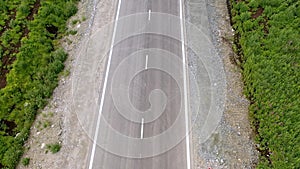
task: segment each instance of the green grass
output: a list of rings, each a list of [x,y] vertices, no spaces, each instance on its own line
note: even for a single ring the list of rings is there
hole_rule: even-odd
[[[61,144],[57,143],[53,143],[55,144],[47,144],[46,146],[47,150],[48,150],[52,153],[54,154],[60,151],[61,147]]]
[[[81,20],[83,21],[83,22],[87,20],[87,19],[84,15]]]
[[[22,161],[21,161],[23,166],[28,166],[30,162],[30,158],[23,158]]]
[[[72,21],[72,25],[77,25],[75,24],[80,23],[80,20],[76,19]]]
[[[76,35],[77,33],[77,31],[75,30],[70,30],[68,33],[72,35]]]

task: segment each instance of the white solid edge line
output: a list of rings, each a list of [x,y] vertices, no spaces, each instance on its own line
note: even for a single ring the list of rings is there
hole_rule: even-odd
[[[143,139],[144,135],[144,118],[142,118],[141,127],[141,133],[140,138]]]
[[[148,67],[148,55],[146,55],[146,58],[145,69],[149,68]]]
[[[98,136],[99,132],[100,121],[103,108],[105,94],[106,92],[106,88],[108,79],[109,69],[110,71],[111,58],[112,56],[114,43],[116,32],[119,16],[122,0],[119,0],[118,3],[118,7],[116,16],[115,21],[114,28],[110,50],[107,67],[106,70],[105,78],[104,83],[103,90],[101,98],[100,106],[97,120],[97,124],[95,133],[93,141],[92,153],[90,158],[89,169],[92,169],[93,165],[93,164],[95,153],[97,141]]]
[[[151,9],[149,9],[148,14],[148,19],[150,22],[151,18]]]
[[[187,165],[187,169],[191,169],[191,163],[190,152],[190,148],[189,127],[188,109],[187,86],[187,82],[186,71],[186,63],[185,46],[184,36],[183,17],[183,13],[182,0],[179,0],[180,4],[180,15],[181,33],[182,47],[183,65],[183,69],[184,87],[184,96],[185,114],[185,118],[186,130],[185,128],[186,136],[186,147]]]

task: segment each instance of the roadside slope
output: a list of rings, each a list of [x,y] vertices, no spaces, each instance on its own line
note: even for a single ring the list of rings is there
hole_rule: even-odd
[[[21,164],[19,164],[18,168],[49,168],[53,169],[70,168],[87,168],[88,150],[92,142],[88,136],[87,132],[78,119],[78,110],[74,101],[78,98],[74,98],[73,89],[73,84],[78,77],[78,68],[88,59],[79,57],[80,51],[85,49],[85,43],[90,37],[90,35],[109,24],[113,21],[116,6],[115,1],[107,0],[100,1],[98,0],[85,0],[78,3],[78,13],[68,21],[68,28],[78,33],[64,37],[61,41],[63,48],[68,52],[69,56],[65,63],[66,67],[64,71],[61,74],[59,84],[55,90],[49,103],[37,117],[31,129],[31,132],[28,140],[25,145],[26,151],[22,158],[30,158],[29,165],[26,167]],[[60,143],[62,147],[59,152],[52,154],[47,148],[47,144],[57,143],[56,142]],[[100,43],[101,48],[109,48],[110,43],[110,32],[107,32]],[[105,66],[105,60],[103,60],[99,66],[95,76],[97,78],[97,82],[101,81],[103,70]],[[101,62],[98,60],[91,60],[91,62]],[[45,128],[43,125],[48,124]]]
[[[1,7],[1,35],[0,56],[1,60],[0,111],[0,167],[15,168],[24,150],[23,144],[27,140],[31,126],[39,110],[43,108],[57,85],[58,79],[58,74],[65,68],[63,63],[68,55],[61,49],[57,40],[61,38],[66,32],[66,20],[77,12],[76,1],[69,1],[49,2],[36,0],[22,1],[17,0],[15,1],[0,1]]]

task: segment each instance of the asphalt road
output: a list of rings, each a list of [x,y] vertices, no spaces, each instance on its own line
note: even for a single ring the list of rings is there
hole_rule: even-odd
[[[113,38],[113,48],[107,61],[107,68],[103,85],[102,99],[99,103],[99,117],[95,119],[95,140],[90,155],[89,168],[102,169],[190,169],[190,162],[188,141],[185,137],[169,148],[165,142],[154,140],[152,138],[159,135],[170,128],[176,123],[176,132],[169,137],[170,145],[174,135],[182,136],[186,134],[188,120],[185,111],[179,112],[186,105],[184,93],[188,91],[183,90],[185,87],[183,66],[173,65],[171,60],[175,58],[181,61],[184,59],[181,41],[167,36],[157,34],[145,33],[135,35],[124,39],[124,34],[128,34],[129,30],[139,28],[146,32],[149,29],[165,29],[178,35],[178,37],[182,36],[182,26],[180,22],[172,23],[167,22],[175,22],[171,20],[161,20],[162,24],[171,25],[168,27],[161,27],[159,22],[150,23],[154,13],[158,12],[170,14],[180,17],[181,7],[181,0],[122,0],[118,7],[117,18],[129,17],[134,14],[145,13],[143,23],[134,19],[129,19],[125,22],[118,22],[115,26]],[[128,99],[138,112],[145,112],[137,115],[117,106],[116,100],[123,97],[114,98],[114,92],[120,89],[128,90]],[[154,65],[164,65],[168,70],[176,72],[179,76],[180,81],[176,81],[171,75],[163,71],[151,68]],[[149,98],[153,91],[158,91],[157,88],[165,94],[156,94],[153,99]],[[116,138],[116,133],[133,139]],[[137,72],[131,80],[132,73],[140,69],[144,69],[138,73]],[[156,113],[162,111],[162,112],[156,117]],[[136,59],[127,59],[131,56]],[[116,75],[116,73],[121,73],[121,75]],[[149,50],[156,49],[154,52]],[[174,57],[165,57],[171,55]]]

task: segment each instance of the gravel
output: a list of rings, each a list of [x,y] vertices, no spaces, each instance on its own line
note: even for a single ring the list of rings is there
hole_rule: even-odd
[[[226,0],[186,0],[186,20],[197,26],[204,25],[209,28],[209,35],[216,49],[218,56],[222,62],[222,65],[225,72],[226,81],[225,96],[225,102],[223,114],[220,122],[216,129],[208,139],[204,142],[198,139],[199,137],[199,132],[197,127],[193,128],[194,164],[194,168],[209,168],[213,169],[220,168],[232,168],[247,169],[254,168],[258,158],[258,153],[255,148],[252,138],[253,134],[249,123],[248,112],[249,101],[245,97],[243,94],[243,85],[241,72],[240,68],[231,62],[233,56],[232,45],[233,33],[227,8]],[[199,67],[202,63],[195,59],[195,55],[190,52],[189,53],[190,64]],[[207,14],[209,16],[207,21],[204,16]]]

